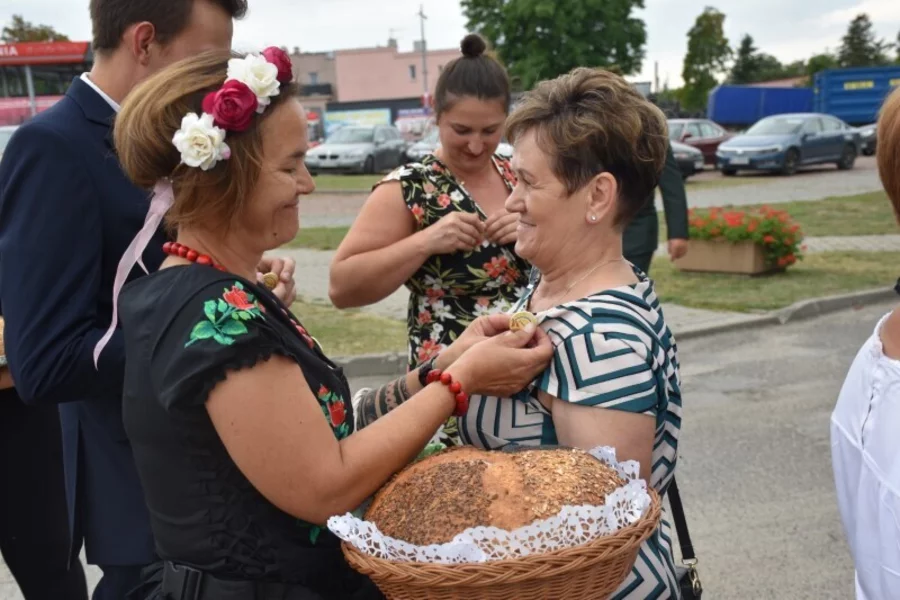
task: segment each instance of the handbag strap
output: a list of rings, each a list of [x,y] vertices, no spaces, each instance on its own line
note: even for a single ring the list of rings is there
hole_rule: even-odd
[[[690,537],[681,499],[674,476],[668,487],[667,492],[669,498],[672,515],[681,549],[682,557],[686,564],[696,560],[693,546]]]

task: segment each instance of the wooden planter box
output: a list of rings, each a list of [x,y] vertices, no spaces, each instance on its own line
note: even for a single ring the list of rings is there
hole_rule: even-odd
[[[733,243],[724,241],[690,240],[687,254],[674,262],[677,269],[684,271],[729,273],[736,274],[757,275],[781,270],[767,265],[765,261],[762,247],[754,242],[748,241]]]

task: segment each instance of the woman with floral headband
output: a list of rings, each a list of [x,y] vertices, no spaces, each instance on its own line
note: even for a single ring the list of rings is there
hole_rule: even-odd
[[[210,53],[179,63],[148,80],[128,96],[115,125],[115,144],[125,172],[138,186],[155,189],[145,226],[120,262],[120,273],[128,273],[163,217],[178,237],[163,248],[170,255],[159,271],[125,286],[119,304],[127,358],[124,392],[124,418],[150,513],[160,563],[147,574],[146,585],[132,596],[180,600],[290,600],[380,598],[378,590],[344,562],[337,539],[322,527],[330,516],[352,511],[422,450],[433,432],[450,416],[465,412],[469,393],[508,393],[523,386],[545,367],[551,354],[549,340],[540,331],[509,332],[505,316],[478,319],[441,355],[433,370],[417,370],[386,386],[394,410],[355,434],[347,380],[289,309],[255,280],[255,266],[261,254],[294,238],[298,228],[298,196],[315,188],[303,162],[308,143],[303,109],[296,98],[289,58],[273,48],[242,58]]]

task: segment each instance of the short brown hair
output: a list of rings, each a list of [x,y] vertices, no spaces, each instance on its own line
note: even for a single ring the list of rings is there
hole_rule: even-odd
[[[617,216],[617,224],[627,224],[651,198],[666,159],[669,144],[666,119],[662,112],[620,76],[605,70],[580,67],[555,79],[542,82],[525,95],[507,122],[507,134],[511,142],[526,132],[534,129],[541,148],[547,149],[554,175],[565,184],[569,195],[579,190],[598,174],[605,171],[613,175],[618,183],[620,207]]]
[[[188,24],[195,0],[90,0],[90,12],[93,34],[93,49],[97,52],[113,51],[119,47],[123,35],[127,28],[137,23],[146,22],[152,23],[155,29],[157,39],[162,43],[166,43],[180,33]],[[233,19],[241,19],[248,10],[247,0],[211,0],[229,13]]]
[[[461,56],[449,62],[441,72],[436,85],[434,105],[437,116],[450,109],[457,100],[464,97],[472,97],[482,100],[497,100],[503,103],[504,110],[508,111],[511,95],[509,78],[506,70],[492,54],[486,53],[487,45],[484,39],[477,34],[469,34],[461,41]]]
[[[299,94],[295,84],[282,84],[279,93],[262,114],[255,116],[251,125],[245,132],[227,132],[227,142],[232,156],[206,171],[181,164],[181,157],[172,140],[184,116],[191,112],[202,114],[202,101],[206,94],[221,87],[225,81],[228,59],[241,55],[213,50],[173,64],[145,80],[128,95],[114,124],[114,140],[119,159],[126,175],[139,187],[151,189],[159,179],[171,178],[175,192],[175,203],[166,215],[166,223],[171,228],[200,224],[229,226],[234,218],[242,214],[259,178],[262,161],[262,143],[261,126],[278,105]]]
[[[900,89],[896,89],[886,100],[880,112],[877,130],[877,160],[880,177],[885,190],[893,205],[896,217],[900,222]]]

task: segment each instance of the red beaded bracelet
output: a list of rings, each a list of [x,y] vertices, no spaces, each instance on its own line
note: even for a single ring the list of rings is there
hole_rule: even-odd
[[[458,381],[454,381],[450,373],[443,372],[439,369],[434,369],[428,373],[426,380],[427,384],[439,382],[448,387],[450,391],[454,394],[456,403],[456,409],[452,415],[459,417],[465,416],[468,410],[469,404],[469,395],[463,391],[461,385]]]

